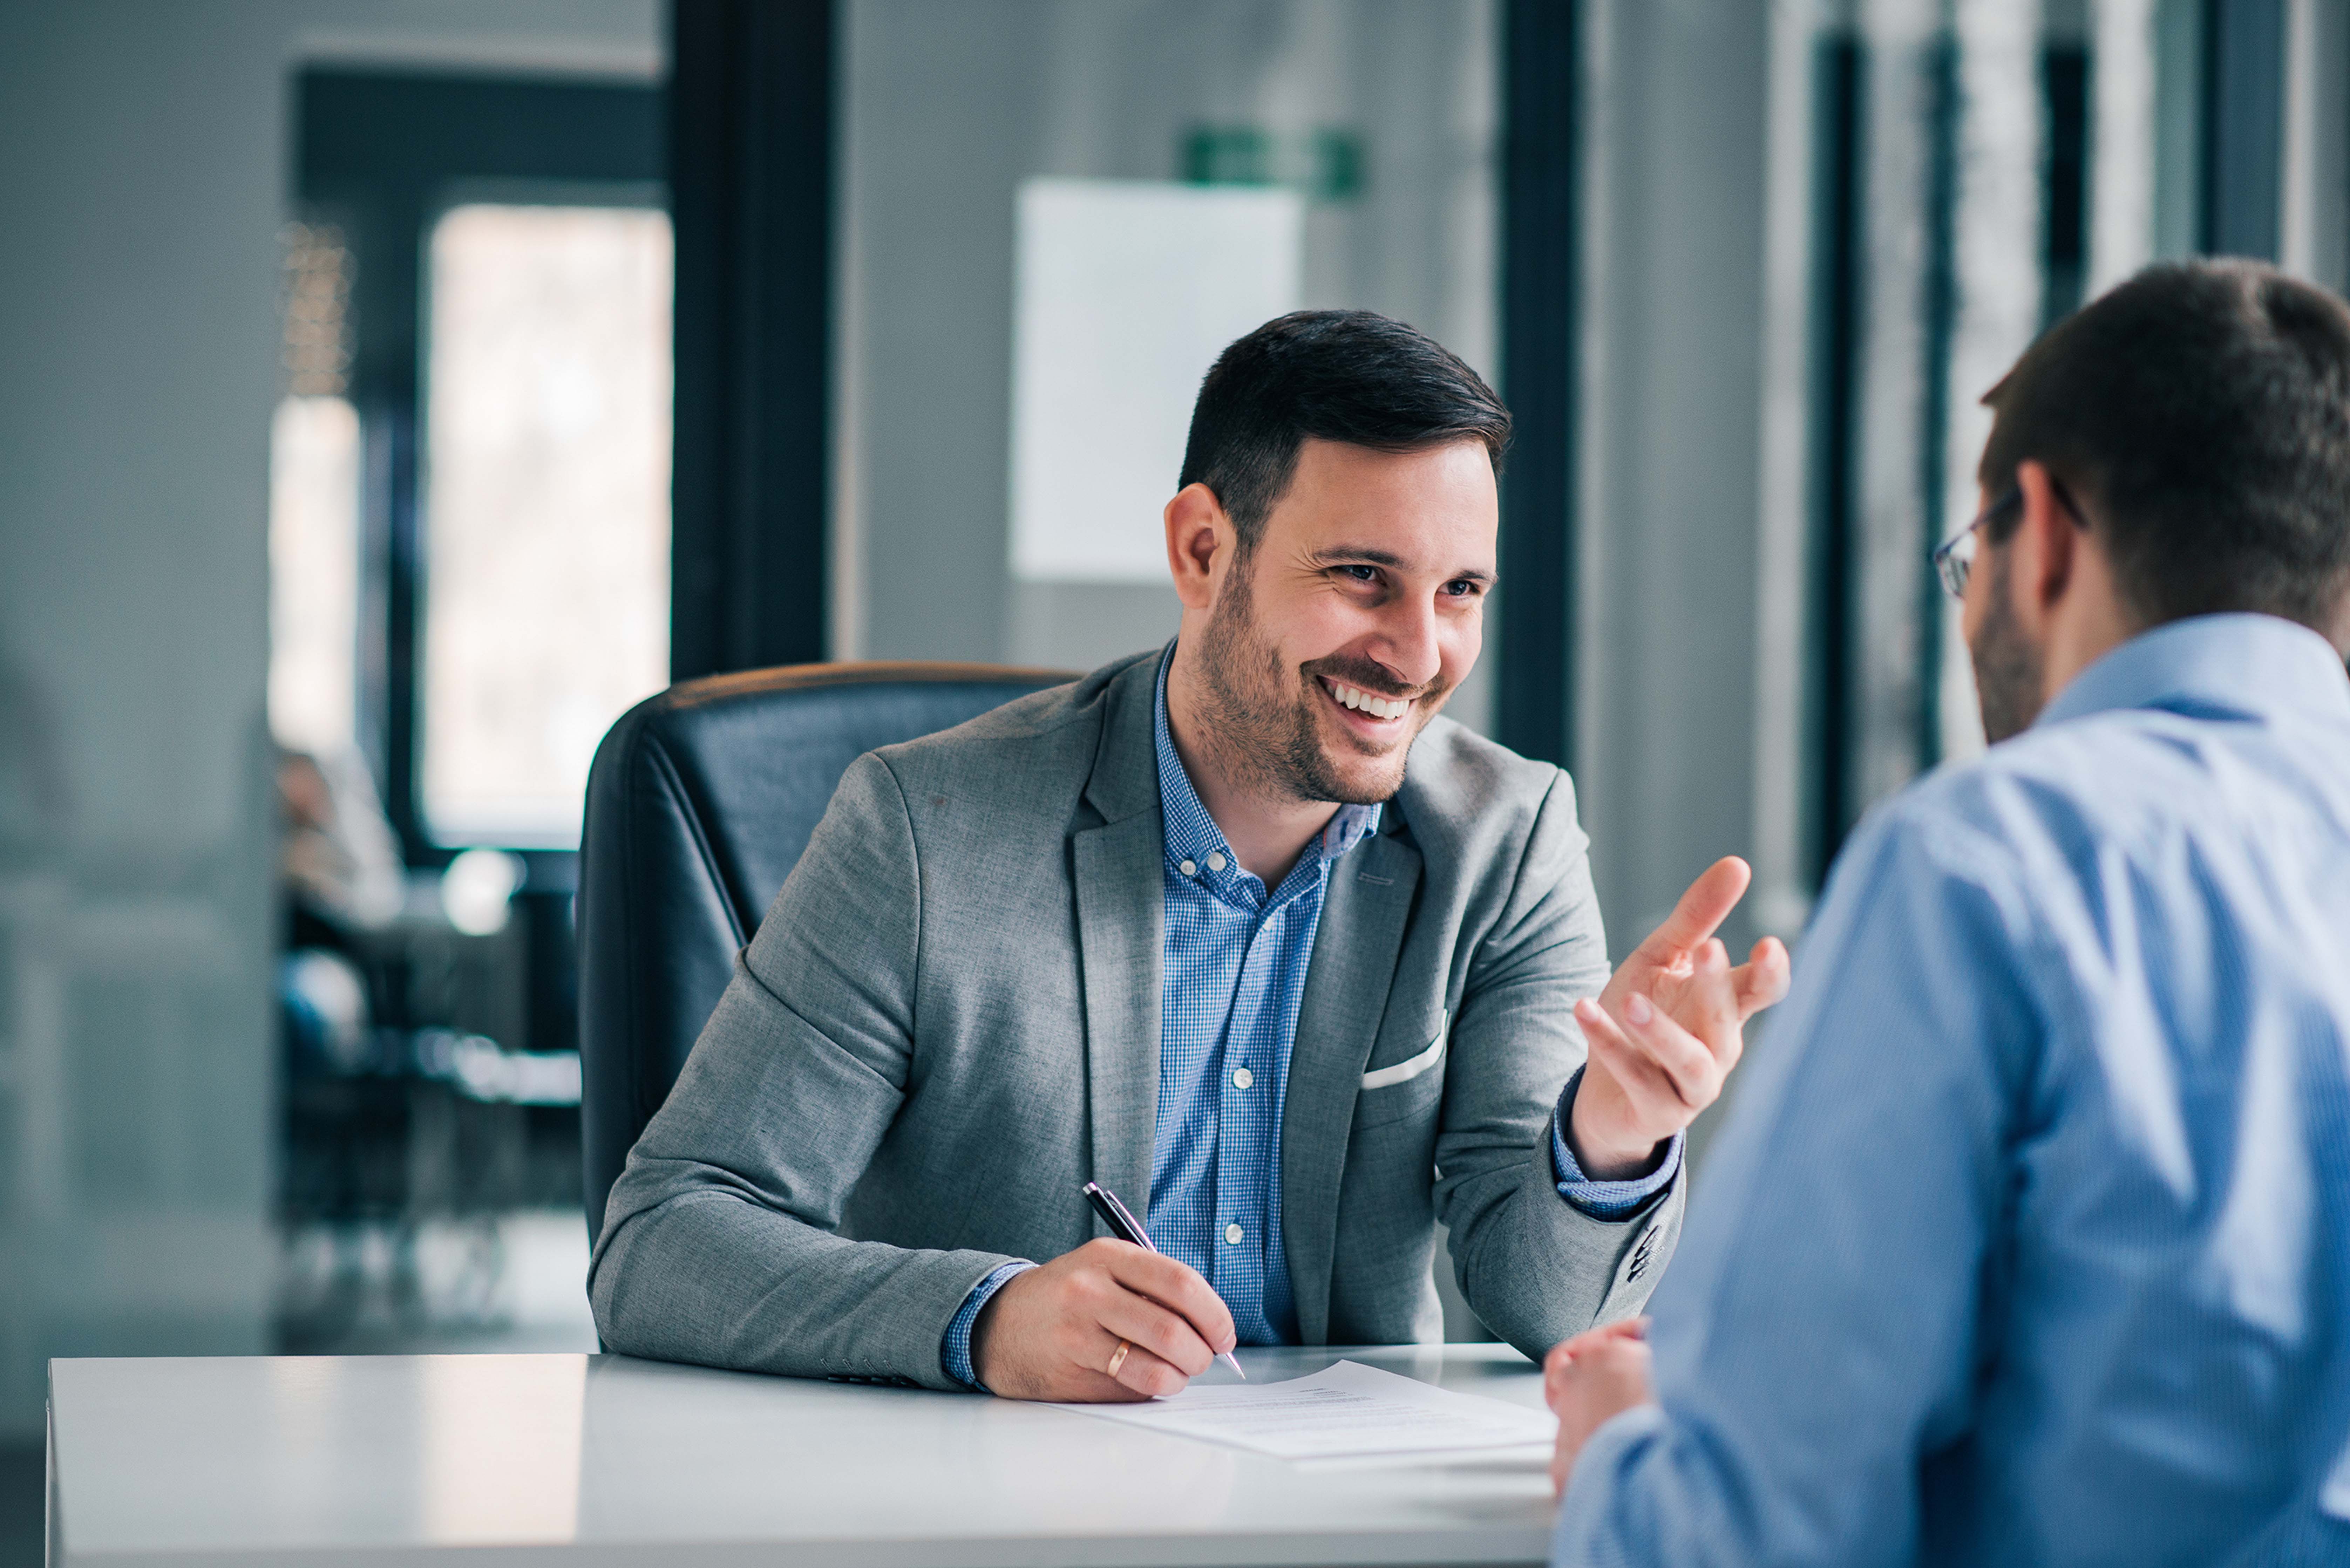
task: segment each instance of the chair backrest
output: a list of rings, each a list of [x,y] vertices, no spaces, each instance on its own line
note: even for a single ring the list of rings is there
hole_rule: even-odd
[[[1075,679],[1068,673],[972,664],[847,663],[772,669],[682,682],[629,710],[601,742],[588,788],[577,902],[584,1199],[590,1236],[600,1229],[609,1190],[635,1141],[665,1098],[731,976],[732,966],[811,836],[847,765],[865,752],[949,728],[1025,693]]]

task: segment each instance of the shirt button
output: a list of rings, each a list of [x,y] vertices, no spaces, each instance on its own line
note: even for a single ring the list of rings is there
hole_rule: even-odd
[[[1188,877],[1195,875],[1197,871],[1196,862],[1187,858],[1180,862],[1180,869],[1182,874]]]
[[[1244,1233],[1242,1226],[1235,1222],[1228,1224],[1224,1233],[1228,1244],[1237,1245],[1243,1241]]]
[[[1225,868],[1228,862],[1224,855],[1220,852],[1211,852],[1207,862],[1211,869],[1220,872]]]
[[[1232,1082],[1234,1087],[1244,1090],[1250,1088],[1253,1082],[1253,1076],[1251,1071],[1244,1066],[1235,1070],[1232,1076]]]

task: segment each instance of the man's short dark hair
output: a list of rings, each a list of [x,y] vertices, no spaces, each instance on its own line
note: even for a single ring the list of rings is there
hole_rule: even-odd
[[[1206,374],[1196,402],[1178,488],[1199,482],[1214,493],[1239,535],[1243,555],[1253,548],[1272,511],[1290,484],[1303,440],[1313,437],[1390,452],[1416,452],[1467,438],[1482,441],[1497,472],[1511,435],[1511,417],[1501,400],[1467,363],[1415,328],[1370,311],[1300,311],[1272,320],[1230,345]]]
[[[2341,643],[2350,636],[2350,306],[2259,262],[2230,259],[2151,266],[2043,335],[1983,400],[1996,418],[1978,476],[1994,500],[2012,485],[2022,461],[2039,460],[2077,496],[2101,529],[2126,608],[2148,626],[2210,612],[2259,611],[2303,623]],[[2002,543],[2017,524],[2012,514],[1997,520],[1990,543]]]

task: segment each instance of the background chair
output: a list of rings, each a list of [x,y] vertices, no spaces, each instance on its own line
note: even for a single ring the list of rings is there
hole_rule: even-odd
[[[1075,679],[1068,673],[972,664],[843,663],[772,669],[685,681],[634,707],[616,723],[597,750],[588,791],[577,905],[584,1200],[590,1236],[600,1230],[608,1192],[639,1135],[664,1100],[748,940],[810,837],[847,767],[862,753],[949,728],[1023,694]]]

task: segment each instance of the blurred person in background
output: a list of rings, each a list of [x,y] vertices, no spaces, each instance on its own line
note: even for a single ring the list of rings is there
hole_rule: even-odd
[[[286,946],[305,946],[306,920],[346,929],[379,930],[400,914],[406,892],[398,841],[381,808],[364,759],[354,753],[311,753],[280,747],[277,757],[281,829],[280,881],[295,914]]]
[[[2350,1563],[2350,307],[2263,265],[2229,261],[2151,268],[2043,336],[1992,391],[1981,515],[1936,556],[1960,598],[1991,752],[1931,776],[1874,814],[1841,855],[1804,949],[1793,994],[1721,1141],[1655,1324],[1592,1331],[1552,1354],[1562,1564]]]
[[[365,935],[387,927],[400,912],[406,887],[396,838],[380,805],[365,761],[354,753],[317,754],[281,746],[276,753],[280,846],[278,880],[284,922],[279,977],[280,1006],[293,1069],[353,1073],[369,1065],[369,1029],[374,1012],[362,959]]]

